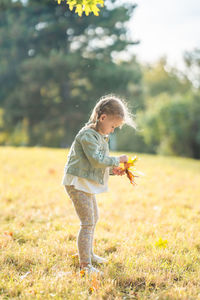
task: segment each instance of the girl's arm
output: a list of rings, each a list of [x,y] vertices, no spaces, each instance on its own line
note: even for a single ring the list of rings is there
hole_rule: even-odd
[[[102,168],[114,166],[119,166],[120,161],[120,157],[115,157],[103,155],[100,151],[100,147],[97,140],[93,135],[89,133],[86,133],[81,137],[80,142],[81,144],[84,152],[93,167],[100,168]]]

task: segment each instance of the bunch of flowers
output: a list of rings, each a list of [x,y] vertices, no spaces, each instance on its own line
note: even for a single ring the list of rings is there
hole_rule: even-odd
[[[132,185],[136,185],[135,178],[140,176],[136,175],[135,163],[138,161],[138,157],[136,156],[133,157],[129,157],[128,162],[126,163],[124,163],[124,170],[127,176],[130,181],[130,182]]]
[[[113,171],[114,171],[114,174],[118,175],[122,175],[126,174],[132,185],[136,185],[135,178],[139,177],[138,174],[143,175],[145,175],[137,170],[136,172],[135,163],[140,159],[136,156],[132,157],[129,157],[128,162],[125,163],[121,163],[119,167],[115,167]]]

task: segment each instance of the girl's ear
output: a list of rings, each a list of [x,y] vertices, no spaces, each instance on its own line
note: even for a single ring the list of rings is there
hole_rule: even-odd
[[[99,118],[100,121],[104,121],[106,119],[107,115],[106,114],[102,114]]]

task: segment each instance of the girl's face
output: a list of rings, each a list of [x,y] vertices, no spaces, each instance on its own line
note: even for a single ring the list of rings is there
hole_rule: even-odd
[[[107,135],[114,132],[115,128],[116,128],[122,125],[124,120],[118,117],[108,115],[104,114],[102,114],[99,119],[98,124],[98,129],[99,133],[104,134],[102,135]]]

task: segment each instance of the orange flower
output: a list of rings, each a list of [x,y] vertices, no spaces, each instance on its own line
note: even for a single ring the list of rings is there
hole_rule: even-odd
[[[94,290],[91,286],[89,289],[90,294],[91,293],[95,292],[94,291]]]
[[[85,271],[83,270],[80,271],[81,278],[85,276]]]
[[[5,235],[8,235],[12,237],[13,236],[13,232],[4,232]]]
[[[94,289],[97,290],[98,289],[100,284],[97,278],[97,275],[95,274],[94,273],[92,277],[91,284],[94,291]]]

